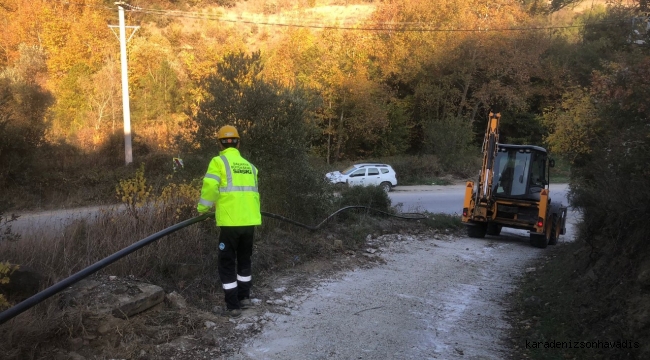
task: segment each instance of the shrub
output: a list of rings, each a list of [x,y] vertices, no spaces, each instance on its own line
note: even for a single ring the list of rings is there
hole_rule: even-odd
[[[17,268],[17,266],[13,266],[6,262],[0,262],[0,285],[7,284],[9,283],[11,273]],[[0,294],[0,310],[9,307],[9,303],[3,294]]]
[[[391,212],[391,201],[387,193],[379,186],[354,186],[345,188],[341,193],[339,201],[335,203],[341,208],[347,206],[365,206],[385,212]]]
[[[117,197],[122,203],[126,205],[128,212],[135,217],[137,217],[139,208],[146,204],[150,197],[151,187],[147,185],[147,181],[144,175],[144,164],[141,164],[134,177],[129,179],[120,180],[116,188]]]
[[[465,229],[460,216],[455,214],[454,215],[441,213],[427,213],[427,218],[422,221],[428,227],[433,229],[444,230],[448,230],[452,231],[457,232],[461,231]]]
[[[200,184],[198,179],[190,183],[183,182],[179,184],[171,183],[163,188],[161,194],[156,201],[158,211],[163,211],[168,213],[173,216],[176,220],[180,221],[192,217],[195,213],[197,200],[200,196]]]
[[[444,171],[438,160],[438,157],[433,155],[425,155],[421,156],[398,156],[387,158],[383,158],[382,162],[389,164],[393,167],[397,175],[399,185],[407,185],[429,183],[431,179],[439,177],[444,173]]]
[[[13,214],[11,218],[6,217],[0,208],[0,243],[7,241],[15,241],[19,239],[21,235],[13,233],[10,223],[16,220],[19,217]]]

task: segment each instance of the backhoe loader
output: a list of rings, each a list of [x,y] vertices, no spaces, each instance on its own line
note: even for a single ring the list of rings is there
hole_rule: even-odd
[[[548,155],[547,150],[539,146],[503,144],[499,143],[499,129],[500,113],[490,112],[483,144],[483,162],[477,183],[468,180],[465,195],[462,216],[462,221],[467,227],[469,237],[482,238],[486,235],[499,235],[503,227],[528,230],[530,234],[530,241],[533,246],[541,248],[556,244],[560,235],[565,233],[565,225],[567,209],[560,201],[551,201],[549,186],[549,170],[554,166],[554,162]]]

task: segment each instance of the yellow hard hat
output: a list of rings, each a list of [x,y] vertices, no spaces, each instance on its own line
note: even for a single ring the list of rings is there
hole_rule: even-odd
[[[227,125],[220,128],[217,134],[217,138],[218,140],[225,139],[239,139],[240,137],[237,130],[234,126],[228,125]]]

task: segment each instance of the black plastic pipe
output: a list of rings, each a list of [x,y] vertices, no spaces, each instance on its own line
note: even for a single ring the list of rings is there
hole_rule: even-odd
[[[115,253],[55,284],[12,307],[0,314],[0,324],[2,324],[48,298],[107,266],[118,260],[151,243],[182,228],[204,220],[210,217],[214,217],[214,212],[208,213],[186,220],[147,237]]]
[[[319,229],[332,218],[341,212],[351,209],[364,209],[375,212],[394,217],[403,219],[414,220],[421,220],[427,218],[425,215],[417,213],[403,213],[403,215],[399,215],[393,214],[383,211],[365,206],[347,206],[342,208],[331,214],[324,220],[316,226],[312,226],[304,224],[282,216],[262,211],[261,214],[264,216],[277,219],[283,221],[314,231]],[[403,216],[405,215],[413,215],[411,216]]]

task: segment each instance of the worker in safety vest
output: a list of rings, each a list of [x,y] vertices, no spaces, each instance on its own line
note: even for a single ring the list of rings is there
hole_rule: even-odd
[[[232,126],[223,126],[218,132],[217,136],[221,150],[219,156],[212,158],[204,178],[201,193],[201,197],[197,206],[198,213],[204,213],[210,211],[212,207],[216,206],[216,223],[220,228],[218,262],[218,272],[225,294],[226,309],[225,314],[233,318],[241,316],[241,309],[251,306],[250,296],[251,280],[251,258],[253,249],[254,227],[261,224],[260,201],[258,190],[258,179],[257,168],[241,156],[239,151],[240,139],[237,129]]]

